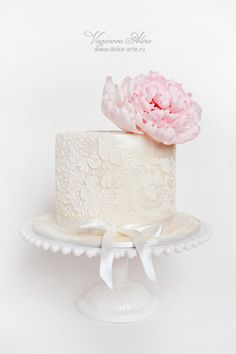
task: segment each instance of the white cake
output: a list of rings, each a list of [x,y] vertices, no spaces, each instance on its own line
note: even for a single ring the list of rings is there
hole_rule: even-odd
[[[92,131],[88,132],[75,132],[58,134],[56,138],[56,197],[57,219],[60,225],[73,229],[81,220],[90,219],[98,219],[111,223],[117,227],[132,223],[151,223],[165,220],[171,217],[175,211],[175,145],[166,145],[157,142],[145,135],[140,135],[116,131]]]
[[[155,270],[152,263],[152,254],[158,255],[163,252],[169,254],[174,248],[179,253],[183,248],[187,249],[198,244],[197,238],[201,224],[199,220],[175,209],[175,160],[176,144],[184,143],[193,139],[199,134],[200,106],[193,100],[191,94],[183,90],[181,84],[166,79],[157,73],[151,72],[146,75],[140,75],[135,78],[126,77],[120,85],[114,84],[111,77],[106,78],[102,101],[102,111],[122,131],[82,131],[57,134],[56,139],[56,172],[56,212],[50,212],[33,219],[29,224],[32,239],[23,231],[24,237],[45,249],[51,249],[54,253],[60,250],[64,255],[73,252],[76,256],[85,253],[89,256],[97,254],[101,255],[99,274],[109,288],[113,288],[112,275],[113,259],[125,256],[132,257],[138,253],[146,275],[152,283],[156,282]],[[88,309],[92,305],[89,299]],[[136,292],[136,285],[132,291]]]

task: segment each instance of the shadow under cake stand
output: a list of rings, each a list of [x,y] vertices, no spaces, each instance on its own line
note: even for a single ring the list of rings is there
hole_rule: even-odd
[[[113,323],[122,323],[135,321],[143,319],[155,313],[157,306],[156,294],[149,291],[141,285],[132,281],[128,280],[128,260],[138,255],[131,240],[127,239],[126,241],[116,242],[114,246],[113,281],[113,290],[109,289],[102,280],[97,284],[93,285],[76,300],[76,309],[82,314],[92,319],[104,322]],[[101,256],[101,239],[99,242],[99,237],[91,238],[89,245],[87,236],[83,239],[76,238],[69,234],[66,236],[60,233],[60,228],[56,223],[56,213],[49,213],[33,219],[24,224],[21,230],[21,235],[24,240],[35,246],[44,250],[49,250],[53,253],[60,252],[64,255],[71,254],[76,256],[85,255],[89,257]],[[197,230],[193,232],[184,232],[181,226],[176,227],[176,231],[166,237],[164,236],[159,239],[157,244],[149,242],[150,251],[153,256],[168,255],[175,252],[178,253],[192,249],[202,244],[208,240],[212,233],[211,227],[206,223],[184,213],[176,212],[177,218],[185,218],[190,225],[198,222],[199,226]],[[44,233],[40,232],[42,227]]]

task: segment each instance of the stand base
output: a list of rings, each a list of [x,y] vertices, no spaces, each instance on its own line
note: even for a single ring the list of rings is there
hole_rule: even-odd
[[[76,303],[76,309],[83,315],[91,319],[104,322],[113,323],[127,323],[143,319],[155,313],[156,307],[156,302],[145,288],[140,285],[127,280],[121,285],[116,285],[112,291],[107,286],[102,283],[97,284],[91,288],[78,299]]]

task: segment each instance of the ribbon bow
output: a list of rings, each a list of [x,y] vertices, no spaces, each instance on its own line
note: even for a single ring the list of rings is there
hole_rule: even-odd
[[[100,220],[94,219],[89,219],[79,223],[78,228],[79,231],[83,231],[97,233],[103,235],[102,244],[100,266],[100,276],[104,281],[109,288],[113,290],[112,273],[112,268],[114,256],[114,252],[113,252],[115,240],[117,233],[124,235],[131,239],[137,251],[142,263],[145,272],[147,277],[152,283],[156,283],[156,276],[154,268],[152,261],[152,257],[150,248],[145,240],[145,235],[148,236],[158,238],[160,237],[162,230],[162,225],[156,223],[154,224],[129,224],[125,225],[120,228],[116,227],[109,223]]]

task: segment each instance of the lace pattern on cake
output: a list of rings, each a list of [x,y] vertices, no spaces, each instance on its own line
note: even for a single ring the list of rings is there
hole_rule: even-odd
[[[175,207],[175,154],[167,157],[141,157],[132,149],[126,148],[117,141],[108,138],[104,139],[98,136],[81,136],[64,134],[57,139],[56,148],[56,187],[57,209],[58,215],[76,222],[85,218],[98,218],[118,225],[135,222],[150,222],[170,216]]]

